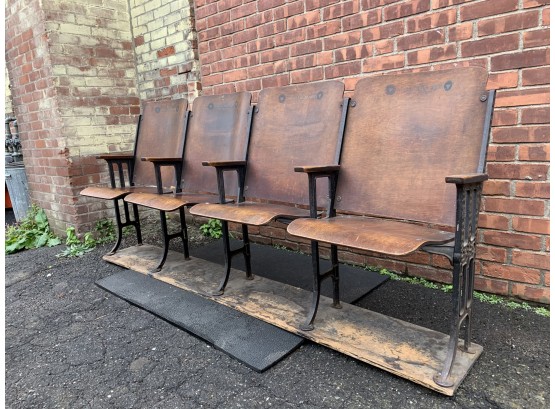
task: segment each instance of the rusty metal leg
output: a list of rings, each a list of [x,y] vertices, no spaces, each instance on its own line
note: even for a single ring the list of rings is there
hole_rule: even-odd
[[[188,241],[188,235],[186,222],[184,206],[179,209],[180,221],[180,225],[181,229],[179,233],[179,236],[181,237],[183,248],[185,261],[190,259]]]
[[[115,254],[121,244],[123,231],[123,226],[122,224],[120,211],[119,204],[119,199],[115,199],[113,200],[114,204],[114,207],[116,220],[117,238],[115,245],[113,247],[107,255],[111,255]]]
[[[245,262],[246,270],[246,278],[250,280],[254,279],[251,268],[251,263],[250,242],[248,232],[248,227],[246,224],[242,224],[243,249],[243,254]]]
[[[337,309],[341,309],[341,306],[339,296],[339,271],[338,254],[337,245],[331,245],[331,252],[330,256],[332,264],[331,276],[333,283],[333,302],[332,307]]]
[[[445,387],[451,387],[454,383],[449,377],[456,355],[461,324],[460,317],[462,288],[461,284],[462,278],[462,269],[460,264],[460,260],[454,259],[453,278],[452,309],[451,313],[452,315],[450,327],[450,337],[447,350],[447,354],[442,371],[434,376],[434,381],[439,385]]]
[[[318,309],[320,296],[321,284],[320,268],[319,257],[319,247],[317,241],[311,241],[311,253],[312,261],[313,279],[312,302],[311,307],[305,321],[299,328],[303,331],[310,331],[314,329],[314,322],[316,314]]]
[[[455,237],[455,243],[453,255],[453,286],[451,326],[447,354],[442,371],[434,376],[434,380],[439,386],[450,387],[455,383],[450,378],[450,373],[455,360],[459,342],[459,335],[461,331],[461,327],[464,323],[464,343],[461,349],[467,353],[472,353],[470,336],[471,326],[471,317],[473,297],[474,279],[476,233],[479,209],[481,189],[481,184],[472,184],[468,185],[457,185],[457,219]]]
[[[451,324],[450,337],[447,350],[447,354],[442,371],[438,374],[434,376],[434,380],[438,385],[446,387],[451,387],[455,384],[450,378],[451,369],[454,363],[459,345],[459,339],[462,327],[464,326],[464,344],[459,348],[466,353],[472,353],[470,336],[471,332],[471,310],[473,298],[473,289],[474,259],[469,260],[467,264],[462,264],[456,257],[454,263],[453,293],[452,298],[452,319]]]

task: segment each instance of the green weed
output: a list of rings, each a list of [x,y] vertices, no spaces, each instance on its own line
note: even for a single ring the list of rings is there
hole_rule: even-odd
[[[97,242],[94,238],[91,232],[87,232],[83,237],[83,242],[78,238],[75,232],[75,228],[73,226],[67,228],[66,231],[67,236],[66,239],[66,249],[60,253],[55,256],[58,257],[77,257],[81,256],[87,252],[92,251],[96,246]]]
[[[222,224],[220,220],[216,219],[209,219],[208,222],[200,226],[200,230],[205,236],[217,239],[221,238],[223,234],[222,229]]]
[[[116,241],[116,233],[115,226],[113,221],[108,219],[101,219],[96,222],[93,232],[94,237],[97,244],[104,244]]]
[[[6,232],[5,249],[5,254],[12,254],[22,250],[37,248],[45,246],[51,247],[61,243],[60,239],[56,237],[50,229],[46,214],[44,210],[33,204],[29,210],[26,217],[21,220],[18,224],[8,227]]]

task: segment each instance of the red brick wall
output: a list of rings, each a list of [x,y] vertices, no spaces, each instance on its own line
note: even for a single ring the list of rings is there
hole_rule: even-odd
[[[68,171],[66,158],[58,138],[62,125],[58,112],[51,72],[51,65],[47,50],[48,46],[42,13],[38,0],[11,2],[6,8],[6,61],[9,74],[15,115],[18,119],[19,128],[32,201],[49,211],[54,203],[64,204],[65,180]]]
[[[323,0],[288,1],[280,0],[195,0],[195,7],[203,92],[207,94],[247,90],[256,94],[261,88],[331,79],[343,80],[349,93],[362,76],[401,70],[433,70],[471,65],[485,66],[490,73],[489,88],[498,89],[487,167],[491,180],[486,183],[480,223],[476,285],[478,289],[543,302],[549,302],[549,94],[549,0],[357,0],[345,1]],[[345,251],[342,255],[345,261],[386,267],[396,271],[443,281],[451,281],[446,259],[421,253],[393,260],[380,258],[372,254],[356,254]],[[308,250],[307,244],[295,242],[278,224],[254,230],[260,241]]]
[[[63,234],[67,226],[72,225],[83,231],[88,230],[95,221],[107,215],[105,202],[83,198],[78,195],[83,187],[106,180],[106,165],[95,159],[94,155],[111,151],[129,151],[133,146],[136,118],[139,111],[139,100],[135,88],[135,66],[126,0],[115,0],[106,5],[66,0],[10,0],[6,8],[6,58],[12,89],[15,114],[18,120],[31,199],[46,211],[51,225],[57,233]]]

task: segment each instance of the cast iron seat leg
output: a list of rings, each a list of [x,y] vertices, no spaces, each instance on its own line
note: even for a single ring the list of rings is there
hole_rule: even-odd
[[[232,258],[240,253],[244,256],[246,268],[246,279],[251,280],[253,279],[251,268],[250,255],[250,243],[248,235],[248,226],[242,223],[243,247],[233,250],[231,248],[229,236],[229,229],[228,222],[222,220],[222,235],[224,247],[225,264],[224,269],[224,275],[217,290],[210,293],[214,296],[222,296],[229,280],[232,260]]]
[[[452,317],[450,335],[446,357],[442,371],[434,376],[434,380],[439,386],[452,387],[454,383],[450,376],[458,348],[461,325],[465,324],[464,337],[464,343],[461,349],[466,353],[476,353],[471,348],[470,334],[471,328],[471,318],[474,284],[476,232],[477,227],[482,183],[457,183],[457,210],[455,240],[453,255],[453,284],[452,307]]]
[[[312,300],[312,304],[310,309],[303,324],[301,324],[299,328],[303,331],[310,331],[314,329],[314,320],[318,309],[320,296],[321,284],[320,270],[319,255],[319,247],[317,241],[311,241],[311,255],[312,259],[313,281]]]
[[[318,310],[321,291],[321,284],[324,279],[331,277],[333,282],[333,300],[332,307],[338,309],[342,308],[340,303],[339,294],[339,270],[337,246],[335,245],[331,245],[330,257],[332,264],[331,269],[322,274],[320,273],[319,252],[318,241],[311,241],[311,251],[313,274],[312,304],[308,314],[306,316],[305,322],[298,327],[303,331],[310,331],[314,329],[314,321]]]
[[[472,289],[473,289],[474,259],[470,259],[466,264],[461,264],[460,257],[455,257],[453,261],[454,268],[452,304],[452,319],[451,324],[450,337],[447,349],[447,356],[444,362],[442,371],[434,376],[434,381],[439,385],[445,387],[451,387],[455,384],[450,377],[452,368],[459,348],[459,338],[461,330],[461,326],[465,323],[464,334],[464,343],[461,348],[463,352],[470,353],[475,353],[471,349],[470,332],[471,334],[471,310],[473,298]]]
[[[461,289],[461,275],[462,275],[460,259],[454,259],[453,276],[452,311],[452,316],[450,333],[450,337],[447,349],[447,354],[442,371],[438,374],[434,375],[434,380],[436,384],[445,387],[452,387],[454,383],[449,378],[450,374],[456,355],[460,331]]]
[[[141,232],[139,215],[138,210],[138,206],[133,203],[133,214],[134,220],[131,220],[127,201],[126,203],[122,198],[113,200],[116,220],[117,239],[115,244],[108,254],[108,255],[112,255],[116,253],[121,244],[123,235],[123,228],[127,226],[133,225],[136,231],[137,243],[138,245],[142,245],[142,236]],[[119,200],[123,201],[125,221],[122,222],[121,210],[119,204]]]
[[[190,260],[188,241],[188,235],[186,222],[185,215],[185,211],[183,206],[179,210],[180,220],[180,224],[181,230],[179,234],[182,240],[184,256],[185,260]]]
[[[174,238],[180,237],[182,241],[183,245],[184,255],[185,260],[190,260],[188,243],[188,239],[186,222],[184,209],[182,206],[179,210],[180,218],[180,229],[178,232],[170,234],[168,231],[166,216],[166,211],[160,211],[160,215],[161,227],[164,244],[163,254],[160,260],[158,266],[148,275],[151,275],[161,270],[166,260],[168,254],[170,241]]]
[[[162,230],[164,245],[163,254],[157,267],[151,272],[148,274],[151,275],[160,271],[166,260],[169,248],[170,237],[168,233],[167,223],[166,218],[166,214],[164,211],[160,211],[160,218]]]
[[[223,295],[226,286],[229,279],[231,266],[232,253],[230,245],[229,234],[229,229],[228,222],[222,220],[222,234],[224,249],[225,264],[224,267],[224,275],[217,290],[213,291],[211,294],[214,296],[219,296]]]
[[[117,238],[115,245],[113,247],[108,254],[109,255],[114,255],[118,249],[121,244],[122,240],[122,234],[123,226],[122,224],[120,211],[119,204],[119,199],[115,199],[113,201],[114,203],[114,207],[116,220]]]
[[[254,279],[251,268],[251,263],[250,242],[248,232],[248,225],[242,224],[243,249],[243,254],[245,262],[246,270],[246,279],[250,280]]]
[[[463,324],[466,320],[465,326],[464,335],[464,345],[463,350],[468,353],[476,353],[471,348],[471,324],[472,310],[473,298],[474,284],[475,264],[475,260],[471,258],[467,273],[465,290],[466,290],[466,303],[465,307],[466,311],[466,315],[463,321]]]
[[[133,224],[135,228],[137,240],[137,245],[139,246],[143,244],[142,241],[142,235],[139,216],[138,205],[133,203],[133,205],[132,203],[134,219]]]
[[[333,302],[332,307],[338,309],[342,308],[340,303],[339,296],[339,270],[338,253],[337,246],[332,244],[331,247],[331,261],[332,263],[331,276],[333,283]]]

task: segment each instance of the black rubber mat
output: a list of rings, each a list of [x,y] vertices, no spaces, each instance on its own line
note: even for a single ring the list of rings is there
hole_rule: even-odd
[[[134,271],[127,270],[96,281],[97,285],[111,293],[158,316],[171,323],[199,337],[255,370],[262,372],[296,349],[304,339],[235,310]]]
[[[281,282],[310,291],[312,289],[311,256],[263,245],[251,244],[251,267],[253,274]],[[387,277],[364,269],[346,265],[340,265],[340,293],[341,301],[352,304],[387,280]],[[223,245],[221,241],[216,241],[204,246],[190,249],[192,256],[223,265]],[[331,279],[322,282],[322,295],[332,297],[332,290]],[[245,270],[244,260],[242,256],[236,256],[233,260],[232,267],[239,270]],[[237,248],[241,245],[241,241],[233,240],[231,248]],[[329,262],[323,261],[320,270],[325,271],[329,266]]]
[[[201,338],[255,370],[262,372],[278,362],[302,344],[304,338],[295,335],[220,304],[131,270],[128,270],[100,280],[96,284],[111,293],[160,317]],[[311,270],[311,258],[306,255],[262,245],[251,244],[252,273],[310,291],[312,285]],[[387,280],[387,277],[355,267],[341,265],[340,276],[341,300],[348,303],[353,303]],[[219,241],[191,250],[191,256],[223,265],[223,244]],[[244,259],[238,255],[233,261],[233,268],[244,271]],[[331,296],[331,286],[328,279],[322,286],[322,295]],[[234,241],[233,246],[238,247],[241,242]],[[327,266],[325,261],[322,266],[322,272]]]

